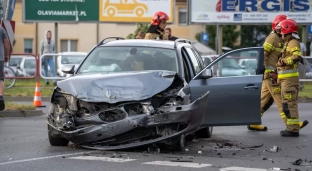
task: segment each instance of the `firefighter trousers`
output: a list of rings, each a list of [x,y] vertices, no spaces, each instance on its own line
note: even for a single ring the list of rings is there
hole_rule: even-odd
[[[280,115],[286,125],[287,120],[286,116],[283,111],[282,104],[281,92],[281,88],[279,83],[275,84],[273,84],[270,78],[265,78],[262,83],[261,96],[261,110],[260,108],[261,116],[262,116],[265,111],[268,110],[273,103],[274,101],[277,106],[280,113]]]
[[[284,78],[280,79],[279,77],[278,81],[281,85],[281,91],[282,105],[283,111],[287,118],[286,126],[287,125],[286,131],[297,132],[299,132],[300,128],[300,125],[298,111],[298,102],[299,82],[299,78],[300,77],[296,76],[294,77]]]

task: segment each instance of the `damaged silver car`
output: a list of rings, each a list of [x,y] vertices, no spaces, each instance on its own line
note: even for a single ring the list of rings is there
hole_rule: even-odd
[[[67,145],[70,141],[83,147],[91,149],[100,149],[107,150],[120,149],[145,145],[156,143],[164,144],[171,149],[176,150],[182,150],[184,146],[185,137],[199,129],[205,116],[209,92],[205,93],[198,99],[191,101],[188,87],[186,82],[178,73],[178,62],[176,53],[173,49],[127,46],[129,47],[104,46],[113,42],[109,42],[95,48],[86,58],[78,69],[74,76],[62,81],[58,82],[51,98],[52,107],[50,109],[47,122],[49,131],[49,140],[51,145]],[[62,69],[68,74],[73,68],[68,66]]]

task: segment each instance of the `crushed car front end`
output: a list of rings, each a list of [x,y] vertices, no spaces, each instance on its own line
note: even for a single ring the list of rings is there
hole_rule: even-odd
[[[107,85],[103,85],[104,83],[111,82],[110,78],[105,76],[100,76],[89,81],[85,80],[91,85],[81,85],[77,88],[74,76],[71,82],[67,81],[59,87],[55,89],[51,99],[52,106],[49,112],[47,122],[53,134],[58,134],[68,140],[85,148],[94,149],[111,150],[128,148],[160,142],[165,142],[178,136],[192,133],[198,129],[201,125],[205,116],[208,98],[208,92],[198,99],[190,103],[189,94],[185,93],[185,84],[182,78],[176,73],[160,71],[153,71],[149,72],[123,75],[115,75],[114,78],[118,77],[118,82],[114,82],[114,90],[117,86],[120,91],[114,91]],[[107,98],[100,98],[92,95],[94,87],[104,90]],[[121,80],[128,80],[130,76],[133,80],[137,80],[137,86],[133,85],[129,86]],[[78,88],[85,90],[85,94],[81,93],[77,93]]]

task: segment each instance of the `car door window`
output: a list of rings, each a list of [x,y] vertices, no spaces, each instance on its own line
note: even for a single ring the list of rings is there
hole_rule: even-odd
[[[202,69],[203,69],[204,65],[203,59],[202,59],[200,54],[199,54],[195,48],[192,48],[192,50],[198,60],[200,64]]]
[[[255,49],[250,49],[248,50],[242,50],[234,52],[231,53],[221,59],[217,61],[211,66],[210,67],[213,71],[213,76],[216,77],[224,77],[241,76],[252,75],[256,75],[258,66],[258,58],[261,52]]]
[[[193,67],[195,71],[196,76],[202,69],[202,68],[199,62],[198,61],[198,60],[193,52],[191,48],[185,47],[187,48],[185,48],[189,56],[192,63]]]

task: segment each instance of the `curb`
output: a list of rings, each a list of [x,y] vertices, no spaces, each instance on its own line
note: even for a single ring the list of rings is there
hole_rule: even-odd
[[[10,111],[1,111],[0,113],[0,117],[30,117],[41,116],[46,115],[41,111],[43,110],[33,110],[21,111],[17,110],[14,110]]]
[[[5,101],[33,101],[34,99],[34,97],[24,96],[14,96],[16,97],[8,96],[4,96]],[[50,98],[52,97],[47,97],[45,96],[40,98],[42,99],[40,100],[45,101],[50,101]]]

